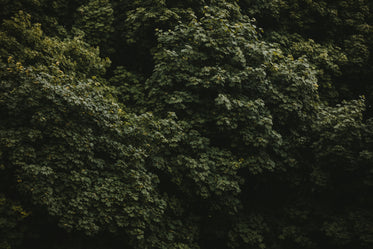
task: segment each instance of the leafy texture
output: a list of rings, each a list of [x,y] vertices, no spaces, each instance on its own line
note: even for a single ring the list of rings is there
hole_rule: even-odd
[[[195,0],[185,1],[68,0],[40,1],[0,1],[2,24],[0,28],[0,248],[13,249],[29,247],[65,249],[102,248],[160,249],[259,248],[279,249],[348,248],[366,249],[373,246],[372,188],[373,184],[373,121],[371,117],[371,41],[372,7],[369,1],[245,1]]]

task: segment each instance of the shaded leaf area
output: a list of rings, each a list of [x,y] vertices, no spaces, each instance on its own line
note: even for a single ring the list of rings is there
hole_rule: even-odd
[[[354,99],[363,94],[368,97],[367,102],[369,118],[372,114],[372,87],[370,82],[372,70],[372,24],[372,13],[373,7],[371,1],[286,1],[270,0],[260,1],[244,0],[240,2],[243,12],[257,19],[260,26],[265,28],[267,39],[283,44],[283,48],[291,53],[300,54],[307,54],[309,58],[319,69],[319,78],[322,96],[325,101],[335,104],[344,99]],[[310,47],[310,43],[316,44]]]
[[[191,16],[191,21],[177,26],[173,29],[158,32],[158,47],[154,55],[155,67],[152,76],[146,81],[149,109],[162,116],[166,115],[166,111],[174,110],[185,129],[189,131],[189,140],[172,150],[171,155],[176,155],[176,162],[169,158],[170,166],[161,162],[168,175],[188,194],[193,185],[198,184],[195,192],[210,202],[218,197],[229,198],[215,205],[218,209],[206,214],[212,220],[206,220],[203,226],[203,247],[218,246],[224,241],[230,241],[220,248],[244,248],[249,246],[261,248],[306,248],[357,245],[365,246],[370,240],[356,239],[361,230],[356,227],[347,225],[349,239],[341,243],[338,239],[338,233],[326,232],[332,219],[341,219],[348,225],[355,219],[346,219],[353,213],[362,214],[366,220],[364,227],[369,227],[371,223],[369,211],[372,200],[365,191],[358,195],[362,189],[369,189],[371,161],[360,157],[371,144],[364,139],[367,126],[363,124],[362,115],[364,108],[363,101],[348,102],[336,107],[327,107],[318,99],[318,70],[303,57],[296,59],[292,56],[284,54],[277,45],[262,41],[258,30],[247,17],[238,18],[228,8],[205,6],[203,17]],[[183,165],[179,180],[172,165]],[[226,221],[219,212],[232,215]],[[318,185],[321,178],[326,181],[324,187]],[[346,204],[355,203],[355,198],[360,198],[360,204]],[[303,221],[299,221],[299,216],[305,213]],[[227,157],[229,163],[220,165]],[[222,179],[227,179],[226,185],[221,184]],[[198,175],[191,173],[198,168]],[[226,202],[231,210],[226,210]],[[345,170],[340,165],[347,165]]]
[[[1,127],[1,158],[2,182],[7,183],[2,185],[2,216],[5,220],[1,228],[5,233],[2,238],[2,244],[6,248],[14,242],[33,240],[28,234],[28,230],[44,225],[31,217],[31,223],[21,223],[25,217],[35,212],[36,218],[45,219],[47,225],[58,224],[63,230],[55,228],[56,232],[66,231],[82,234],[81,241],[86,241],[88,236],[99,234],[112,234],[125,244],[140,248],[152,248],[145,242],[144,235],[151,234],[153,243],[168,243],[160,241],[155,231],[169,228],[175,220],[165,218],[174,216],[166,197],[157,191],[158,178],[145,163],[149,153],[156,148],[156,143],[163,143],[169,140],[158,131],[172,124],[172,120],[156,121],[149,113],[138,116],[124,112],[110,95],[110,89],[87,77],[87,74],[74,74],[75,67],[83,67],[86,61],[73,60],[72,56],[65,55],[63,48],[54,54],[49,53],[52,48],[65,47],[76,41],[52,39],[43,36],[36,26],[21,27],[28,39],[37,39],[37,47],[25,47],[24,53],[15,54],[11,51],[3,49],[2,54],[10,57],[1,61]],[[4,44],[24,46],[28,40],[10,36],[9,30],[2,33]],[[22,13],[12,21],[5,22],[6,27],[16,27],[29,21]],[[80,53],[91,57],[88,62],[101,61],[97,54],[92,52],[82,44]],[[28,66],[30,54],[42,54],[45,59]],[[61,59],[60,63],[47,64],[54,60]],[[161,225],[160,219],[167,219]],[[40,246],[48,246],[48,241]]]
[[[89,2],[85,0],[84,1],[70,0],[30,0],[32,1],[26,0],[11,1],[9,0],[0,0],[0,14],[1,20],[9,19],[10,18],[21,10],[31,14],[34,21],[38,22],[43,24],[44,29],[51,35],[60,35],[64,36],[68,35],[67,31],[68,31],[72,28],[74,19],[76,19],[71,17],[75,12],[78,7],[83,4]]]
[[[136,1],[115,0],[65,1],[39,1],[0,1],[9,6],[0,11],[3,20],[0,33],[0,248],[142,248],[181,248],[185,249],[232,248],[267,248],[271,249],[294,248],[371,248],[373,243],[372,191],[373,139],[373,120],[369,118],[368,66],[369,35],[361,37],[361,53],[349,51],[348,46],[357,47],[353,35],[360,34],[357,26],[371,21],[369,5],[364,1],[356,2],[356,9],[349,4],[339,5],[342,27],[333,19],[318,19],[324,10],[337,6],[336,2],[291,1],[286,3],[279,1],[166,1],[158,0]],[[352,91],[352,79],[357,75],[363,79],[356,90]],[[352,20],[361,20],[348,26],[346,19],[351,15]],[[253,18],[268,31],[263,33]],[[331,24],[329,34],[325,25]],[[361,18],[355,12],[364,13]]]

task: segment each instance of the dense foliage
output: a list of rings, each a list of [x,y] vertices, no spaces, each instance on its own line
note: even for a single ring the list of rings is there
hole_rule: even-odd
[[[219,248],[266,248],[270,249],[309,248],[371,248],[373,244],[373,94],[372,86],[373,7],[369,0],[347,1],[211,0],[166,1],[162,0],[128,1],[124,0],[26,0],[14,1],[0,0],[0,168],[0,248],[9,249],[26,248],[129,248],[133,249],[160,248],[200,249]]]
[[[318,67],[321,92],[326,101],[333,104],[344,99],[353,99],[362,94],[369,96],[367,105],[372,116],[372,87],[369,81],[372,77],[372,59],[371,55],[373,46],[372,19],[372,2],[367,0],[341,1],[311,1],[299,0],[289,1],[267,0],[263,1],[251,0],[241,0],[240,4],[244,13],[257,18],[259,25],[265,28],[267,37],[272,40],[284,45],[284,49],[296,56],[306,55]]]

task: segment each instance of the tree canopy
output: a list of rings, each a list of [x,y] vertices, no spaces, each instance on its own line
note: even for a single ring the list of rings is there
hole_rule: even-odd
[[[373,7],[369,0],[351,1],[311,1],[191,0],[185,1],[63,0],[7,1],[0,1],[0,205],[0,249],[34,248],[163,249],[256,248],[260,249],[319,248],[369,248],[373,246],[373,93],[371,84]]]

